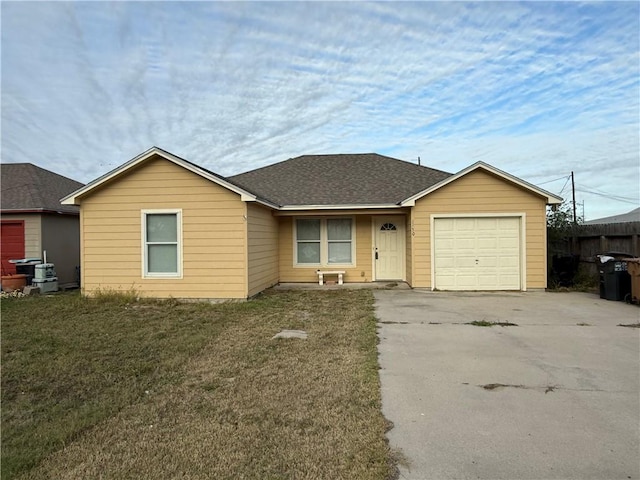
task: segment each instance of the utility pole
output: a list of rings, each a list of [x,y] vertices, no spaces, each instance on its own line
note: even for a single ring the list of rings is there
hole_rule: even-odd
[[[573,221],[574,225],[577,224],[576,206],[575,193],[574,173],[575,172],[571,171],[572,192],[573,210]]]

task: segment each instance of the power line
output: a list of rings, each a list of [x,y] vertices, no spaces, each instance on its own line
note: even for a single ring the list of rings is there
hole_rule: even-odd
[[[596,193],[604,195],[610,195],[613,197],[615,197],[628,200],[637,200],[633,197],[627,197],[619,195],[614,195],[592,187],[590,190],[586,190],[592,193]]]
[[[550,180],[536,184],[538,186],[553,182],[567,178],[567,180],[570,176],[570,175],[568,176],[564,176],[557,178],[553,180]]]
[[[600,193],[580,188],[575,189],[577,190],[586,193],[606,198],[611,200],[637,205],[640,201],[637,199],[633,199],[629,197],[621,197],[613,195]]]
[[[562,193],[566,187],[568,183],[571,178],[571,175],[570,175],[566,177],[566,179],[565,183],[560,191],[559,195],[562,195]]]

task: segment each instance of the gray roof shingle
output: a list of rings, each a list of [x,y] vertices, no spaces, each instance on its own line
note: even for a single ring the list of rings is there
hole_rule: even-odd
[[[395,204],[447,178],[453,174],[373,153],[360,154],[305,155],[230,177],[231,182],[272,202],[282,206],[313,205],[372,205]]]
[[[65,196],[83,186],[84,184],[29,163],[5,163],[0,166],[0,180],[1,200],[0,207],[3,212],[21,210],[49,211],[71,213],[78,213],[79,207],[62,205],[59,200]]]
[[[612,216],[600,218],[588,221],[583,222],[584,225],[610,224],[615,223],[621,223],[640,222],[640,207],[624,214],[620,214]]]

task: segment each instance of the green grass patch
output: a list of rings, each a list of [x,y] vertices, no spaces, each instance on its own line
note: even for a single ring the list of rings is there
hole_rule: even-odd
[[[471,325],[483,327],[504,326],[517,326],[517,324],[509,322],[494,322],[483,320],[479,321],[474,321],[466,323],[467,325]]]
[[[2,478],[176,478],[389,478],[395,470],[384,434],[387,424],[381,413],[373,297],[368,290],[270,292],[251,302],[213,305],[168,302],[136,301],[134,296],[105,295],[93,300],[74,294],[2,300]],[[271,338],[282,329],[306,330],[308,340]]]

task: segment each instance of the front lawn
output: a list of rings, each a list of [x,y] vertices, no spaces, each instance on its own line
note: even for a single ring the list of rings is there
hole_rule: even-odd
[[[118,296],[87,300],[76,293],[2,300],[2,478],[216,478],[309,478],[388,479],[395,471],[385,436],[386,423],[381,413],[373,297],[368,290],[270,292],[251,302],[215,305],[144,301],[136,302]],[[271,339],[282,329],[306,330],[309,339]]]

